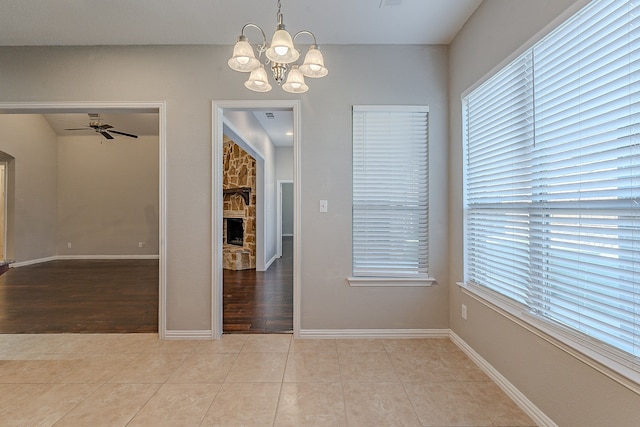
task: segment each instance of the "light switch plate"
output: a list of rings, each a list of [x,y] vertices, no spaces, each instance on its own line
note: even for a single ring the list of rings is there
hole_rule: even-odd
[[[319,203],[319,208],[320,212],[324,213],[328,212],[328,201],[326,200],[320,200]]]

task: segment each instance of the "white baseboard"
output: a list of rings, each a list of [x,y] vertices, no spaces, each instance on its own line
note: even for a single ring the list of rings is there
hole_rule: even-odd
[[[159,255],[58,255],[49,257],[24,261],[16,262],[11,264],[12,267],[20,267],[53,261],[60,260],[127,260],[150,259],[159,259]]]
[[[132,260],[155,259],[159,259],[159,255],[59,255],[55,257],[58,260]]]
[[[339,329],[335,330],[323,329],[301,329],[299,336],[303,339],[331,339],[354,338],[424,338],[449,337],[450,329]]]
[[[214,338],[212,330],[167,330],[164,334],[164,339],[169,340],[210,340]]]
[[[450,335],[451,340],[477,365],[519,406],[527,415],[535,421],[538,426],[549,427],[558,427],[556,423],[545,414],[511,383],[471,347],[455,333],[451,330]]]
[[[21,267],[31,265],[37,264],[45,262],[53,261],[57,259],[54,255],[53,257],[49,257],[43,258],[24,261],[12,263],[11,266],[13,268]]]
[[[268,270],[268,269],[273,262],[278,259],[278,255],[276,253],[265,265],[265,271]]]

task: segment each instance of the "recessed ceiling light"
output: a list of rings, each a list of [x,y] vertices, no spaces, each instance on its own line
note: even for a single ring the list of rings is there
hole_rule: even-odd
[[[291,131],[287,132],[284,134],[288,136],[293,136],[293,132],[289,132]]]

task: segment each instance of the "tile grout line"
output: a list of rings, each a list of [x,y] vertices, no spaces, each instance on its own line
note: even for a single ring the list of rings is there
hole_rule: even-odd
[[[224,378],[220,384],[220,386],[214,396],[206,410],[203,414],[200,421],[199,426],[202,426],[217,397],[219,396],[223,388],[226,383],[228,376],[233,366],[237,360],[239,355],[244,347],[246,343],[247,339],[245,339],[237,352],[233,353],[211,353],[214,354],[235,354],[235,357],[231,365],[227,371]],[[218,339],[219,343],[222,339],[221,337]]]
[[[414,405],[413,401],[410,397],[405,385],[405,383],[401,378],[397,371],[396,367],[393,363],[389,354],[389,351],[383,341],[383,346],[388,357],[391,365],[401,386],[406,398],[410,405],[412,410],[415,417],[422,426],[423,424]]]
[[[273,417],[272,423],[272,427],[275,427],[275,423],[278,415],[278,410],[280,406],[280,402],[282,397],[282,393],[284,384],[284,380],[291,351],[293,336],[291,335],[290,337],[288,349],[282,376],[280,383],[280,387],[277,400],[276,401],[276,406]]]
[[[345,420],[347,427],[349,426],[349,417],[347,407],[347,400],[345,395],[344,378],[342,370],[341,358],[340,356],[341,352],[339,350],[338,342],[334,338],[334,342],[336,346],[336,350],[338,361],[338,367],[340,375],[340,386],[341,388],[343,405],[345,413]]]
[[[126,422],[125,426],[128,426],[143,410],[149,403],[158,393],[161,388],[166,385],[168,380],[180,369],[187,359],[194,351],[197,345],[192,346],[190,350],[187,354],[183,359],[179,365],[168,375],[162,383],[154,383],[159,385],[156,389],[130,419]],[[165,353],[161,352],[160,353],[156,353],[149,351],[145,354],[155,355],[164,354],[162,355],[173,354],[182,354],[182,352],[176,353],[169,352]],[[151,348],[150,344],[147,348]]]

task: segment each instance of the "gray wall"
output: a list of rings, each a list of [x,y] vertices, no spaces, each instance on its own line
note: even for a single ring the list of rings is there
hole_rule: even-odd
[[[68,136],[58,138],[57,255],[158,255],[159,205],[159,145],[157,136],[141,136],[136,139],[121,137],[108,141],[101,141],[99,135],[91,136]],[[67,243],[72,243],[72,248],[67,248]],[[144,247],[139,247],[141,241]]]
[[[275,152],[276,172],[276,180],[293,180],[293,147],[277,147]]]
[[[447,46],[340,46],[323,49],[329,73],[325,80],[311,81],[309,95],[303,99],[302,124],[302,228],[301,232],[303,261],[302,282],[302,329],[429,328],[448,328],[448,242],[446,232],[448,226],[446,189],[448,129],[447,70]],[[429,105],[430,111],[429,122],[430,177],[429,272],[439,283],[427,288],[367,288],[349,287],[344,279],[351,274],[351,172],[352,148],[351,107],[361,104]],[[320,199],[328,200],[328,213],[318,213]]]
[[[208,330],[211,326],[211,101],[242,99],[300,99],[302,130],[301,153],[301,286],[301,328],[306,329],[403,328],[431,329],[448,327],[448,284],[447,195],[446,190],[448,129],[447,46],[322,46],[330,73],[325,79],[309,81],[310,91],[302,95],[290,95],[276,87],[268,94],[256,94],[242,87],[247,75],[233,72],[226,64],[232,46],[129,46],[125,47],[5,47],[0,49],[0,101],[167,101],[167,276],[167,330]],[[429,288],[352,288],[344,281],[351,273],[351,108],[352,104],[425,104],[430,106],[431,214],[430,273],[439,283]],[[318,210],[319,199],[329,200],[329,212],[321,214]]]
[[[57,137],[44,117],[38,114],[0,115],[0,150],[16,158],[10,168],[15,179],[10,192],[10,213],[14,224],[8,227],[11,233],[8,245],[10,250],[8,258],[20,263],[29,263],[59,255],[158,255],[158,180],[159,166],[158,136],[125,141],[120,138],[103,144],[97,136]],[[143,242],[143,248],[138,247],[138,242]],[[68,241],[73,247],[67,248]]]
[[[282,194],[281,198],[282,210],[282,236],[293,236],[294,230],[294,223],[293,216],[294,212],[293,195],[293,183],[282,183]]]
[[[293,183],[282,183],[282,234],[292,236],[294,231],[294,225],[293,216],[294,212],[293,197]],[[276,168],[276,180],[293,181],[293,147],[277,147],[275,156]]]
[[[12,116],[0,115],[0,150],[11,156],[15,159],[10,166],[11,174],[14,181],[9,183],[13,197],[9,204],[10,214],[10,229],[12,233],[8,242],[8,258],[18,262],[46,258],[55,255],[56,247],[55,241],[56,237],[57,145],[57,137],[42,115],[28,115]]]
[[[282,186],[282,235],[293,235],[294,229],[293,212],[294,208],[293,201],[293,183],[284,183]],[[275,156],[276,166],[276,180],[293,181],[293,147],[277,147]]]
[[[574,0],[484,0],[450,46],[450,131],[451,135],[450,154],[450,241],[451,279],[450,286],[451,328],[560,426],[625,426],[640,425],[640,397],[556,347],[461,292],[454,282],[463,280],[462,154],[460,97],[462,92],[484,76],[568,8],[574,4]],[[460,316],[460,304],[468,305],[468,321],[463,321]]]

